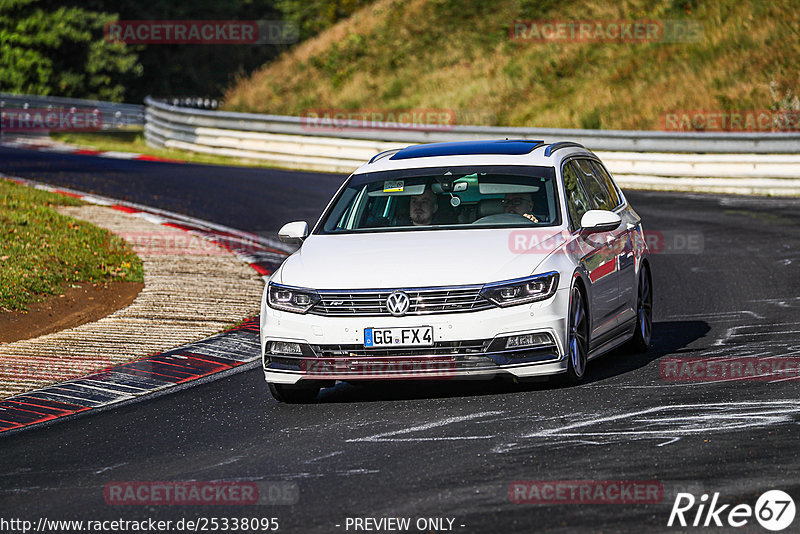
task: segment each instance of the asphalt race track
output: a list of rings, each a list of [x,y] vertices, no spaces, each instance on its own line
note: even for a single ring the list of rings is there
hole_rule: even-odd
[[[649,230],[661,231],[677,246],[691,240],[694,250],[652,254],[655,316],[653,347],[646,355],[612,354],[589,364],[587,384],[563,390],[545,383],[518,385],[505,382],[433,383],[424,382],[353,386],[345,383],[324,391],[315,405],[279,405],[269,394],[258,369],[161,397],[0,439],[0,505],[3,517],[63,519],[171,519],[209,517],[278,517],[281,532],[345,532],[346,517],[454,517],[453,531],[468,533],[554,531],[667,531],[666,525],[677,491],[720,493],[720,503],[754,503],[765,490],[779,489],[799,498],[800,388],[796,380],[680,381],[661,378],[662,363],[671,358],[800,357],[800,200],[664,193],[630,192],[628,197]],[[313,220],[342,179],[341,175],[129,161],[0,149],[0,172],[164,208],[266,235],[291,219]],[[104,502],[104,486],[112,481],[286,481],[298,484],[299,498],[295,505],[258,506],[114,506]],[[516,480],[656,480],[662,482],[665,496],[660,504],[514,504],[509,497],[509,485]],[[765,531],[752,519],[745,531]]]
[[[285,221],[302,219],[312,220],[317,217],[345,177],[340,175],[254,168],[183,164],[115,159],[90,156],[0,148],[0,172],[56,185],[65,186],[114,198],[181,213],[275,238],[277,231]]]

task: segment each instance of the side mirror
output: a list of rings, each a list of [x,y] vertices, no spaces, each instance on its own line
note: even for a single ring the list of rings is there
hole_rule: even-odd
[[[587,233],[604,232],[612,231],[616,229],[621,225],[622,221],[619,215],[613,212],[604,210],[590,210],[585,213],[581,219],[581,229]]]
[[[308,224],[304,221],[296,221],[285,224],[278,232],[278,236],[281,241],[288,244],[301,244],[308,234]]]

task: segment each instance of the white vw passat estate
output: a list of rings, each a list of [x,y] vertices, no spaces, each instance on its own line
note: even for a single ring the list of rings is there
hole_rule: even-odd
[[[640,219],[595,154],[575,143],[509,140],[426,144],[380,153],[346,179],[310,232],[306,222],[287,223],[278,233],[283,242],[302,244],[268,280],[261,304],[261,344],[265,377],[275,398],[284,402],[312,401],[321,387],[342,380],[480,378],[504,374],[519,378],[558,374],[568,384],[582,381],[588,361],[626,342],[636,349],[647,350],[652,326],[651,277]]]

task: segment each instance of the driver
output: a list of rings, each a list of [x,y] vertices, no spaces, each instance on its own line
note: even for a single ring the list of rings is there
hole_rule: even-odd
[[[503,203],[505,213],[515,214],[520,215],[536,223],[540,222],[532,213],[534,204],[530,193],[509,193],[504,196]]]
[[[436,200],[436,196],[430,188],[426,187],[422,194],[410,197],[410,216],[412,223],[416,226],[430,225],[434,215],[438,208],[438,204]]]

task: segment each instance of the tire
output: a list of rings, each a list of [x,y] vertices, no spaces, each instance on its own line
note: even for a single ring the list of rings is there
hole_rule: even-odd
[[[629,347],[632,352],[639,353],[646,352],[650,347],[652,332],[652,285],[651,276],[647,264],[644,264],[640,272],[638,288],[637,309],[637,319],[633,337],[629,342]]]
[[[579,287],[576,285],[571,288],[568,322],[568,336],[567,351],[568,365],[566,373],[560,376],[560,382],[564,385],[577,385],[583,381],[588,363],[588,351],[589,329],[587,306]]]
[[[314,401],[320,390],[320,386],[301,385],[303,386],[282,384],[268,383],[269,389],[272,395],[277,401],[285,403],[294,404],[310,403]]]

